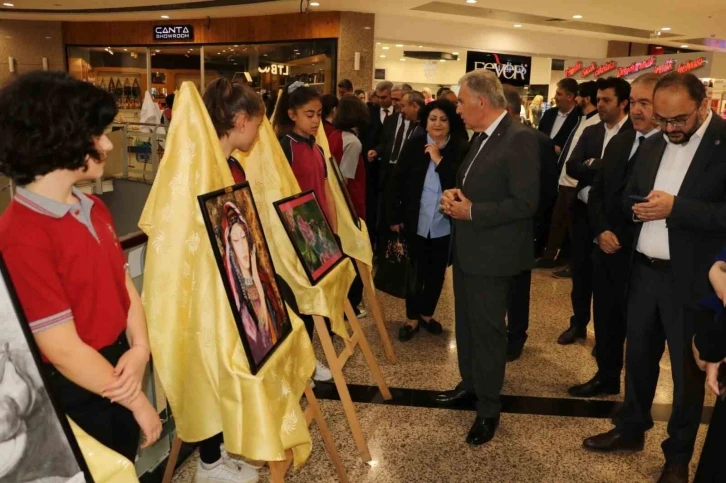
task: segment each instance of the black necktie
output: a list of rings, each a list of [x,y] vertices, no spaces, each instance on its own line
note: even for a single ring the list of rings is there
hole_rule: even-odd
[[[463,173],[462,182],[462,188],[465,180],[466,180],[472,165],[480,151],[481,147],[484,142],[488,137],[488,133],[482,132],[474,135],[470,149],[462,164],[462,167],[466,165],[466,169]]]
[[[390,113],[388,108],[386,108],[383,110],[385,114],[385,118],[383,119],[388,118],[388,117]]]
[[[409,126],[407,131],[406,132],[405,139],[408,140],[418,125],[418,123],[414,122],[409,122]]]
[[[642,145],[642,141],[644,140],[645,136],[643,135],[639,135],[637,139],[637,145],[636,149],[633,154],[629,159],[629,161],[635,160],[637,156]]]
[[[396,135],[394,142],[391,159],[391,162],[395,162],[398,160],[403,142],[404,136],[405,130],[406,132],[405,125],[405,120],[401,119],[401,124],[398,129]]]

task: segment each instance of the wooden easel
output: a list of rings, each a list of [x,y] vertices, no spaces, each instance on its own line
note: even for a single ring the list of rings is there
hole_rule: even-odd
[[[339,479],[341,483],[349,483],[348,477],[329,428],[322,415],[318,401],[313,392],[310,383],[307,383],[304,393],[307,399],[308,404],[304,412],[306,423],[309,427],[313,421],[317,422],[326,449],[334,466]],[[268,463],[270,469],[271,479],[272,483],[283,483],[287,472],[293,461],[293,451],[288,449],[285,454],[286,459],[282,461],[272,461]],[[182,444],[182,440],[177,437],[173,442],[163,478],[162,483],[171,483]]]
[[[369,368],[385,400],[390,400],[392,396],[383,376],[379,366],[372,352],[350,302],[346,298],[344,308],[345,314],[351,326],[353,336],[349,338],[344,338],[346,347],[338,356],[333,345],[331,337],[324,320],[321,316],[313,316],[315,327],[319,337],[341,401],[356,445],[364,462],[369,462],[372,458],[354,406],[342,371],[345,364],[355,351],[356,347],[360,346]]]
[[[371,282],[372,276],[371,267],[356,259],[355,262],[357,267],[365,289],[367,303],[370,308],[378,330],[381,339],[383,343],[386,356],[390,363],[396,363],[396,356],[387,331],[385,320],[375,288]]]

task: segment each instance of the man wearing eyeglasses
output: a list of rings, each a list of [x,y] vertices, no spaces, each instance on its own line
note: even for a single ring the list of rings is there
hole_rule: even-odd
[[[626,387],[623,407],[615,419],[616,429],[584,440],[584,447],[590,450],[605,452],[622,450],[639,451],[643,449],[645,432],[653,427],[651,409],[659,374],[659,364],[667,341],[669,350],[673,383],[673,408],[668,427],[668,438],[662,445],[666,462],[659,482],[688,482],[688,468],[701,418],[704,394],[704,375],[699,370],[693,354],[692,342],[697,322],[711,318],[698,303],[710,293],[708,273],[714,259],[726,242],[726,122],[710,112],[706,90],[700,80],[691,74],[670,73],[656,84],[654,96],[654,119],[664,133],[644,140],[632,176],[624,193],[625,207],[638,225],[635,232],[633,262],[629,286],[627,322]]]

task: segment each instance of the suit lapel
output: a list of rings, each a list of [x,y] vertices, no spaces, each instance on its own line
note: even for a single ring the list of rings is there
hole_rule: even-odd
[[[696,152],[679,191],[679,195],[683,195],[688,193],[690,189],[695,183],[700,175],[707,169],[708,165],[713,158],[712,154],[716,147],[723,142],[720,135],[722,131],[719,127],[720,122],[715,115],[712,115],[712,119]]]
[[[463,170],[465,168],[464,175],[468,169],[469,175],[471,175],[477,164],[482,162],[487,156],[501,141],[503,135],[511,124],[512,120],[509,115],[505,115],[491,136],[488,137],[478,156],[476,155],[466,167],[462,166]],[[463,186],[463,174],[462,176],[462,188]]]
[[[666,148],[667,147],[667,143],[662,134],[656,134],[654,135],[659,136],[657,148],[654,151],[655,162],[648,166],[649,170],[647,174],[647,178],[648,184],[647,183],[648,191],[650,191],[653,189],[658,171]]]

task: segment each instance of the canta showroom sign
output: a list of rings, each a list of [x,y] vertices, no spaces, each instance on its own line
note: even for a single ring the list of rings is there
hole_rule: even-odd
[[[526,86],[530,84],[531,68],[531,57],[494,53],[471,51],[467,51],[466,70],[468,72],[483,68],[495,73],[499,78],[501,82],[517,86]]]
[[[154,41],[194,41],[194,29],[192,25],[156,25],[153,29]]]
[[[690,72],[701,78],[711,77],[711,69],[713,57],[713,53],[707,52],[700,52],[696,53],[634,57],[602,59],[570,60],[566,62],[565,71],[566,77],[571,77],[577,80],[590,80],[602,77],[621,77],[632,80],[642,74],[647,73],[665,74],[671,72],[679,72],[683,73]]]

